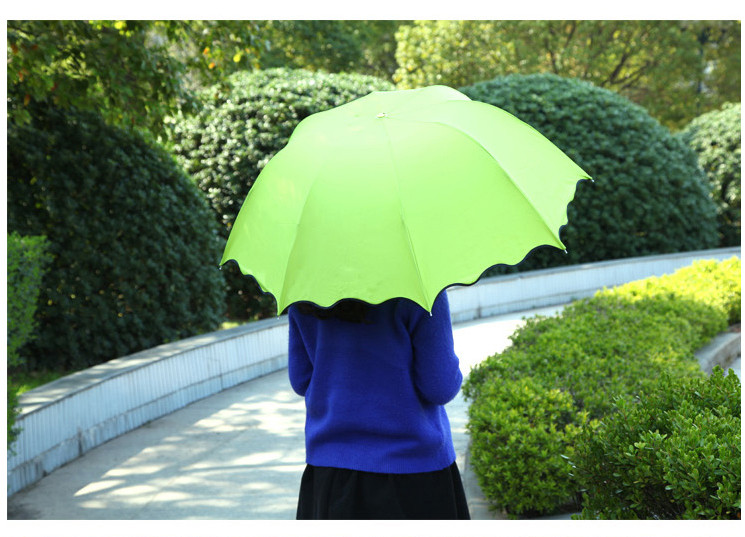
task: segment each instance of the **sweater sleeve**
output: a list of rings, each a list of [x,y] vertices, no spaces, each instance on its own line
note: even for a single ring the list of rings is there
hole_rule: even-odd
[[[309,386],[313,370],[313,366],[303,342],[298,324],[297,313],[291,305],[288,313],[289,325],[288,371],[290,383],[294,391],[300,396],[304,396]]]
[[[447,292],[443,291],[435,301],[431,315],[425,311],[419,310],[411,333],[414,356],[414,382],[420,394],[430,403],[444,405],[453,399],[459,391],[463,378],[459,368],[459,360],[455,353]]]

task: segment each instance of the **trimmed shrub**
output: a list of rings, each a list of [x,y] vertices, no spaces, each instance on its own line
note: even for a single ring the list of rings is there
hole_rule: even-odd
[[[726,103],[721,109],[706,113],[693,120],[680,134],[681,138],[694,150],[711,186],[717,207],[720,241],[720,246],[739,246],[741,239],[741,103]]]
[[[374,77],[356,74],[333,74],[279,68],[266,70],[234,73],[224,84],[211,87],[202,92],[203,110],[196,116],[175,118],[170,135],[171,150],[190,176],[207,197],[220,224],[221,236],[227,240],[230,229],[247,194],[263,167],[287,142],[296,125],[308,115],[338,106],[374,91],[396,89],[391,83]],[[235,263],[229,263],[224,268],[229,286],[228,297],[228,312],[231,317],[243,319],[272,316],[276,308],[273,297],[263,294],[254,280],[241,275]]]
[[[23,365],[24,361],[18,350],[33,338],[36,327],[35,315],[43,275],[52,260],[51,256],[47,253],[49,247],[45,236],[30,236],[22,237],[16,232],[8,234],[7,240],[7,364],[10,368]]]
[[[621,398],[615,401],[612,414],[598,424],[585,428],[578,437],[572,459],[574,475],[584,489],[581,519],[740,519],[741,449],[741,383],[732,370],[727,376],[718,365],[707,379],[673,379],[665,375],[651,391],[646,391],[633,399]]]
[[[544,246],[535,250],[517,267],[497,267],[487,274],[492,274],[603,260],[710,248],[717,245],[716,210],[705,178],[693,151],[654,119],[641,107],[613,92],[580,80],[563,78],[553,74],[503,76],[460,89],[471,98],[495,105],[515,115],[541,132],[595,179],[594,183],[585,181],[578,184],[575,200],[568,207],[569,224],[560,233],[569,253]]]
[[[613,398],[635,395],[652,389],[663,373],[672,378],[701,378],[703,374],[694,356],[694,350],[726,327],[736,300],[722,301],[732,286],[739,286],[739,259],[735,258],[712,269],[708,263],[698,263],[665,278],[627,284],[569,305],[556,317],[533,317],[511,336],[512,345],[503,352],[490,357],[472,369],[463,386],[464,396],[470,400],[468,429],[471,436],[471,457],[478,480],[487,499],[513,517],[538,515],[563,510],[579,510],[580,488],[567,461],[572,458],[578,433],[613,412]],[[718,273],[711,281],[710,291],[686,282],[698,271],[705,274]],[[677,293],[670,290],[677,287],[683,290]]]
[[[220,241],[212,215],[202,196],[166,152],[135,133],[106,125],[98,115],[70,110],[34,108],[30,125],[8,125],[8,228],[23,234],[46,234],[54,260],[43,280],[36,316],[39,323],[39,338],[30,344],[29,357],[33,369],[78,369],[163,343],[216,328],[222,319],[224,284],[219,269]]]

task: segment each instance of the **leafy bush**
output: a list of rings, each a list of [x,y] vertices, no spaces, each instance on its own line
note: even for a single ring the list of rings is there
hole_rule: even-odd
[[[254,181],[268,161],[286,144],[295,126],[308,115],[338,106],[374,91],[395,89],[392,84],[374,77],[355,74],[328,74],[278,68],[251,72],[238,72],[228,78],[225,85],[217,85],[204,90],[201,95],[205,107],[197,116],[175,119],[170,137],[172,151],[187,172],[207,197],[220,224],[222,237],[226,239],[239,210]],[[274,298],[262,294],[256,282],[241,275],[233,262],[224,267],[229,287],[228,296],[229,316],[236,318],[265,317],[274,314]]]
[[[18,386],[14,384],[11,378],[8,378],[6,387],[7,393],[7,434],[6,438],[7,442],[7,450],[12,452],[12,446],[16,439],[20,431],[16,424],[16,419],[19,413],[18,406],[19,391]]]
[[[716,211],[707,183],[693,151],[650,116],[645,110],[613,92],[576,79],[567,79],[551,74],[503,76],[460,89],[472,99],[486,102],[504,109],[536,128],[594,178],[595,183],[583,182],[578,185],[575,198],[568,208],[569,223],[562,231],[562,238],[568,249],[568,254],[546,247],[537,249],[517,268],[498,268],[489,273],[539,268],[610,259],[710,248],[717,244]]]
[[[720,245],[725,246],[740,245],[741,238],[741,103],[727,103],[719,110],[708,112],[693,120],[680,134],[683,140],[697,153],[699,161],[713,190],[713,195],[717,206],[720,238]]]
[[[693,303],[704,303],[717,310],[717,314],[709,318],[700,318],[699,322],[704,329],[704,337],[708,337],[722,326],[721,318],[725,318],[730,325],[741,321],[741,259],[734,257],[724,261],[700,260],[687,267],[683,267],[672,274],[649,278],[629,283],[615,289],[600,291],[600,295],[615,295],[634,300],[640,299],[653,294],[685,299]]]
[[[733,298],[723,305],[722,297],[729,294],[730,286],[739,286],[739,259],[734,258],[713,270],[709,263],[698,263],[663,279],[655,278],[599,292],[592,298],[578,301],[566,307],[559,316],[530,318],[511,337],[512,345],[503,352],[490,357],[472,369],[463,387],[464,395],[470,400],[468,429],[471,435],[471,455],[476,475],[487,500],[512,516],[530,516],[580,506],[579,485],[571,475],[567,459],[572,458],[578,433],[613,412],[613,398],[634,395],[651,389],[663,373],[672,378],[697,378],[703,375],[693,353],[697,348],[726,327],[731,310],[739,307]],[[696,279],[712,273],[710,293],[695,284]]]
[[[54,260],[43,280],[36,316],[39,323],[39,338],[30,344],[33,368],[81,368],[203,331],[214,329],[221,320],[224,283],[217,268],[221,252],[215,223],[202,196],[166,152],[136,134],[106,125],[97,115],[69,110],[35,108],[32,112],[33,121],[27,125],[8,125],[8,227],[23,234],[46,234]]]
[[[36,327],[34,318],[42,277],[52,259],[47,252],[48,246],[45,236],[29,236],[23,237],[16,233],[9,233],[7,244],[7,367],[12,368],[22,366],[25,360],[18,350],[33,338]],[[15,422],[18,412],[18,386],[14,383],[9,373],[7,380],[7,448],[10,449],[18,433]]]
[[[23,357],[19,354],[19,349],[33,338],[36,325],[34,314],[37,308],[37,303],[43,275],[52,259],[47,252],[48,246],[45,236],[29,236],[23,237],[16,233],[9,233],[7,243],[7,365],[11,367],[19,366],[24,363]]]
[[[578,437],[572,458],[574,475],[584,489],[584,508],[580,518],[625,519],[740,519],[741,451],[741,387],[739,379],[731,370],[727,376],[718,365],[707,379],[673,379],[665,375],[652,390],[641,394],[636,399],[622,398],[615,401],[612,414],[598,424],[585,428]]]

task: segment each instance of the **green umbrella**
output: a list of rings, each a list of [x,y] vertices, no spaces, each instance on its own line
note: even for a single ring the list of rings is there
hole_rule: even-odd
[[[376,304],[395,297],[407,297],[430,311],[438,292],[455,283],[472,284],[488,268],[496,264],[517,264],[537,246],[549,245],[564,249],[558,230],[567,223],[567,205],[573,198],[578,181],[590,177],[536,130],[498,107],[475,101],[447,86],[434,86],[412,90],[375,92],[339,107],[312,115],[299,122],[285,147],[268,162],[248,194],[231,231],[221,263],[235,259],[243,273],[253,275],[263,290],[276,296],[279,313],[295,301],[310,301],[325,308],[347,297]]]

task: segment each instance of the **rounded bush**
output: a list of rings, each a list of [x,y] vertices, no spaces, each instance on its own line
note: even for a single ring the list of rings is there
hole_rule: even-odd
[[[695,152],[712,188],[714,199],[717,205],[720,240],[720,245],[725,246],[741,245],[741,103],[726,103],[721,109],[706,113],[693,120],[679,135]]]
[[[196,116],[175,118],[170,135],[171,150],[197,185],[206,195],[215,213],[225,240],[244,200],[259,173],[267,163],[287,142],[296,125],[308,115],[338,106],[374,91],[395,89],[391,83],[374,77],[356,74],[328,74],[297,69],[276,69],[234,73],[224,84],[211,87],[202,92],[203,110]],[[231,317],[240,318],[265,317],[275,313],[274,298],[262,294],[254,280],[241,275],[233,262],[225,266],[228,283],[228,310]]]
[[[146,141],[142,136],[106,125],[97,114],[39,108],[34,110],[32,123],[22,126],[11,124],[8,131],[8,228],[21,234],[46,235],[54,260],[43,278],[36,316],[39,322],[39,336],[28,355],[33,358],[32,368],[80,368],[215,328],[222,321],[224,282],[218,267],[221,243],[212,214],[202,195],[164,150]]]
[[[579,183],[574,201],[568,207],[569,224],[562,230],[562,239],[568,250],[568,254],[543,246],[532,252],[520,266],[520,270],[603,260],[710,248],[717,244],[716,211],[705,179],[692,150],[649,115],[644,109],[615,93],[575,79],[563,78],[553,74],[503,76],[460,89],[471,98],[500,107],[534,127],[561,149],[596,181]]]

